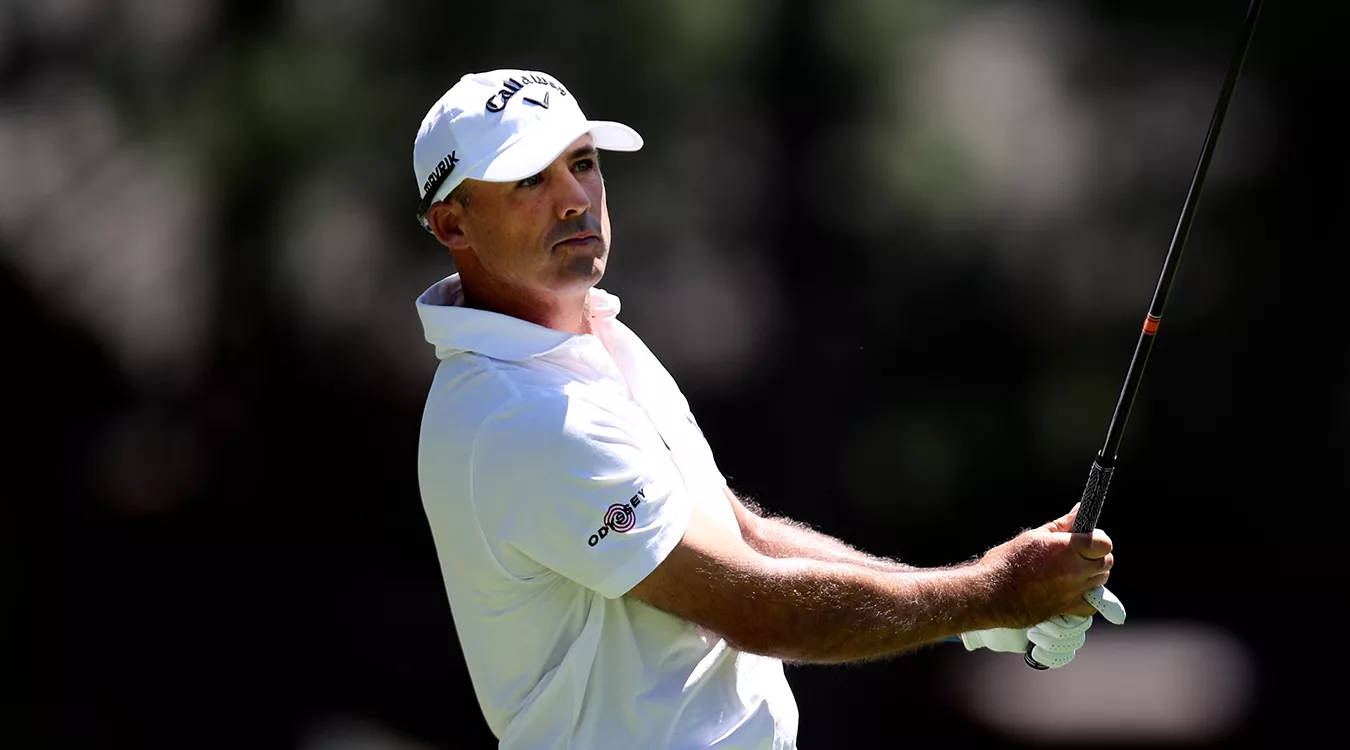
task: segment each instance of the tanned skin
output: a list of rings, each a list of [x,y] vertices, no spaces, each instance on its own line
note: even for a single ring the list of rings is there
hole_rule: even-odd
[[[683,539],[661,564],[626,595],[719,633],[737,649],[800,662],[849,662],[887,657],[970,630],[998,627],[1028,627],[1057,614],[1091,615],[1096,611],[1081,598],[1085,592],[1106,582],[1114,560],[1106,533],[1070,534],[1074,512],[1020,534],[965,565],[922,569],[875,557],[796,523],[755,512],[728,490],[725,498],[736,513],[739,529],[729,529],[708,516],[696,502]],[[433,204],[426,217],[435,236],[448,248],[459,271],[469,306],[495,311],[571,334],[591,333],[589,291],[604,276],[611,236],[604,183],[591,137],[584,134],[539,174],[511,184],[468,180],[461,197]]]
[[[460,275],[469,306],[498,312],[571,334],[590,333],[589,291],[603,276],[608,256],[611,232],[604,185],[591,135],[584,135],[569,145],[562,155],[538,174],[513,183],[466,180],[471,186],[467,203],[451,200],[436,202],[427,213],[428,224],[439,241],[449,249]]]
[[[825,663],[869,660],[894,655],[967,631],[995,627],[1028,627],[1059,613],[1090,615],[1096,611],[1082,599],[1083,593],[1107,581],[1113,561],[1110,538],[1098,529],[1092,536],[1069,533],[1076,510],[1043,526],[1031,529],[984,554],[978,561],[945,568],[917,568],[860,553],[840,541],[780,519],[767,519],[750,512],[727,492],[742,525],[739,534],[714,521],[695,505],[684,539],[659,567],[627,594],[719,633],[738,649],[793,661]]]

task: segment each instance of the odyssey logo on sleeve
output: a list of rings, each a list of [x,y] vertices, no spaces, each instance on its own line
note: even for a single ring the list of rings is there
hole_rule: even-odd
[[[594,547],[611,532],[624,533],[630,531],[636,524],[635,510],[645,499],[644,490],[640,489],[628,502],[620,504],[613,504],[606,510],[602,525],[588,539],[588,545]]]

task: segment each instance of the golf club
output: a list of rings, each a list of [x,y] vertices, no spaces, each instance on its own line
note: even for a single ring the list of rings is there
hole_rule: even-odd
[[[1072,529],[1072,533],[1091,533],[1096,527],[1116,465],[1118,450],[1162,317],[1169,293],[1183,252],[1202,187],[1227,109],[1247,54],[1261,8],[1261,0],[1252,0],[1225,80],[1209,126],[1200,156],[1160,276],[1102,447],[1093,461]],[[1025,662],[1034,669],[1047,669],[1031,656],[1035,644],[1029,644],[1025,654]]]

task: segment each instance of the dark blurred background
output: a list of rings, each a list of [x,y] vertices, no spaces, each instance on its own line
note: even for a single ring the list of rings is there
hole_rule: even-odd
[[[460,653],[418,493],[414,457],[423,398],[436,362],[412,307],[420,291],[452,270],[447,253],[415,223],[411,142],[426,108],[465,71],[527,66],[557,75],[594,118],[626,121],[647,138],[644,151],[604,158],[615,239],[606,288],[624,299],[624,315],[680,381],[731,484],[767,506],[875,552],[926,565],[954,563],[1063,512],[1076,500],[1113,405],[1221,84],[1246,3],[675,0],[629,3],[132,0],[11,0],[0,6],[0,288],[11,411],[0,534],[7,714],[0,745],[27,746],[491,747]],[[1330,723],[1346,665],[1338,638],[1348,491],[1345,185],[1343,5],[1268,3],[1234,100],[1101,523],[1117,542],[1113,583],[1132,617],[1120,630],[1099,621],[1072,668],[1036,675],[1013,657],[945,645],[892,661],[852,667],[790,667],[805,747],[1084,744],[1203,746],[1268,743]]]

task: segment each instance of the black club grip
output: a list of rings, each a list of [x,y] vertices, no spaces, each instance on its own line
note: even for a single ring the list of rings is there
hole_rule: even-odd
[[[1072,529],[1073,533],[1090,533],[1095,529],[1116,467],[1103,467],[1098,459],[1093,461],[1085,488],[1081,497],[1078,511]],[[1032,655],[1035,644],[1029,643],[1024,654],[1024,659],[1027,665],[1038,670],[1049,669],[1035,660]]]
[[[1081,497],[1078,511],[1072,529],[1072,533],[1091,533],[1096,527],[1115,470],[1115,466],[1105,467],[1101,466],[1100,459],[1093,461],[1085,488]]]

